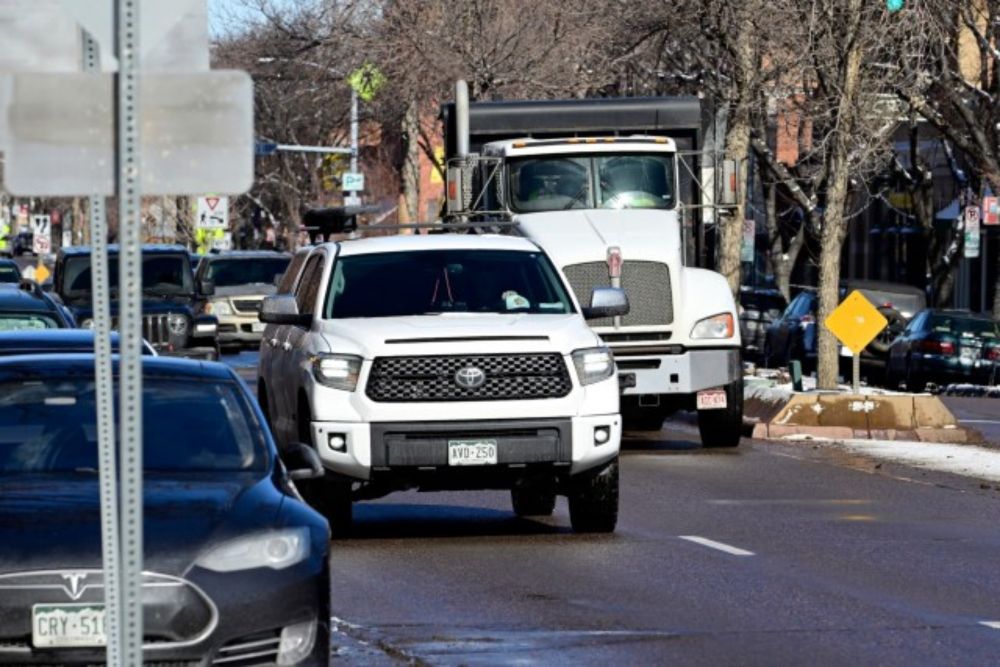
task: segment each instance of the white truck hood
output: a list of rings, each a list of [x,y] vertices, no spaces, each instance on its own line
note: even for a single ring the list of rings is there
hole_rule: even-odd
[[[430,354],[479,354],[541,352],[556,352],[568,354],[575,350],[599,345],[600,341],[578,314],[568,315],[447,313],[441,315],[383,318],[362,318],[321,321],[320,330],[332,353],[359,354],[368,360],[378,356],[404,356]]]
[[[676,211],[649,209],[589,209],[517,214],[514,219],[519,222],[523,232],[542,247],[560,267],[590,261],[605,261],[608,247],[618,246],[626,263],[630,260],[658,261],[672,264],[680,262],[680,229]]]

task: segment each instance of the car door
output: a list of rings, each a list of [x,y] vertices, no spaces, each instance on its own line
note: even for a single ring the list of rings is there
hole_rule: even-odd
[[[788,360],[789,344],[793,329],[798,326],[798,313],[804,306],[804,301],[807,297],[806,293],[802,292],[793,299],[779,319],[774,324],[771,337],[771,352],[774,359],[783,363]]]
[[[283,338],[275,350],[273,363],[281,389],[280,393],[283,439],[286,444],[298,441],[297,415],[299,387],[298,360],[309,326],[286,325],[283,329]],[[318,249],[309,255],[295,290],[295,297],[300,314],[311,314],[319,291],[326,253]]]

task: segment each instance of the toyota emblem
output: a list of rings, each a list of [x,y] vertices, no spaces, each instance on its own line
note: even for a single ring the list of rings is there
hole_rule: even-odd
[[[457,385],[462,388],[467,389],[475,389],[480,387],[486,382],[486,374],[482,369],[473,366],[469,366],[460,369],[456,372],[454,378]]]

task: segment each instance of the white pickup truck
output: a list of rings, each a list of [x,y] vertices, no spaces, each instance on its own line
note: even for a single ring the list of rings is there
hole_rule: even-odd
[[[696,410],[702,442],[707,447],[736,447],[740,441],[743,406],[741,344],[737,309],[726,280],[716,272],[685,265],[679,214],[683,207],[677,143],[667,136],[613,134],[611,126],[638,120],[639,127],[662,123],[672,109],[662,100],[586,100],[473,104],[470,110],[459,85],[457,105],[445,110],[445,130],[449,136],[448,219],[514,223],[513,231],[538,243],[562,271],[579,299],[598,286],[623,287],[632,307],[627,316],[601,319],[590,323],[615,355],[621,384],[622,410],[626,429],[659,430],[665,417],[675,410]],[[607,135],[557,136],[559,131],[593,132],[607,126]]]
[[[618,457],[621,435],[618,384],[613,357],[583,318],[622,316],[629,311],[624,291],[612,288],[595,289],[582,306],[546,253],[530,240],[507,235],[431,234],[372,238],[319,245],[291,265],[298,273],[290,292],[265,298],[259,318],[268,325],[261,347],[257,395],[281,447],[303,442],[316,447],[329,474],[302,494],[329,517],[334,531],[343,533],[350,527],[353,500],[378,497],[397,490],[510,489],[514,509],[518,515],[551,515],[557,493],[568,496],[571,524],[576,531],[613,531],[618,511]]]

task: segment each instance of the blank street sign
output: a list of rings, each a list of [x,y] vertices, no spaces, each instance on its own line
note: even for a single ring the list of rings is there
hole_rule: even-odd
[[[252,81],[246,73],[238,71],[213,71],[205,72],[144,74],[140,81],[142,192],[146,195],[176,195],[215,192],[222,194],[244,193],[252,184],[254,152]],[[59,196],[96,194],[113,195],[113,168],[112,86],[110,74],[15,74],[9,109],[10,133],[4,177],[7,188],[18,196]]]

